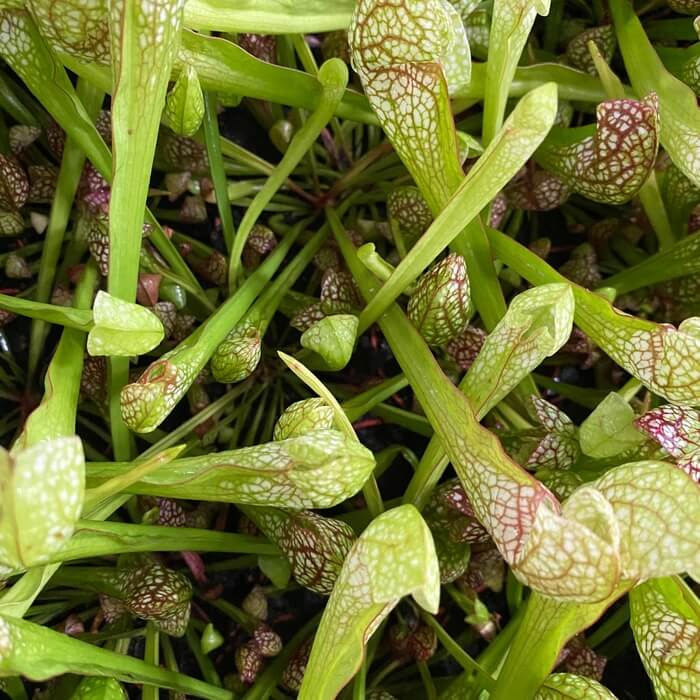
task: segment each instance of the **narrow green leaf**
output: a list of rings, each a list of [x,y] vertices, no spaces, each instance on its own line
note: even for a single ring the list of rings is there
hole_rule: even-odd
[[[85,161],[85,153],[72,137],[68,137],[64,146],[55,192],[50,211],[48,224],[45,234],[36,290],[32,298],[40,302],[48,302],[52,291],[62,245],[72,209],[73,202],[79,183]],[[45,322],[37,321],[32,324],[28,363],[28,373],[31,377],[35,372],[39,362],[48,330]],[[97,118],[104,98],[104,93],[92,87],[84,80],[79,80],[76,89],[77,96],[85,106],[89,116]]]
[[[605,286],[614,288],[620,295],[662,282],[696,274],[700,269],[700,232],[685,237],[673,245],[614,275],[605,280]],[[673,208],[668,209],[672,212]]]
[[[381,622],[404,596],[411,594],[418,604],[433,613],[437,612],[439,601],[439,568],[430,532],[417,510],[411,506],[405,505],[386,512],[374,519],[348,553],[318,628],[299,694],[300,700],[313,700],[336,697],[360,667],[364,654],[364,647]]]
[[[262,537],[225,533],[197,528],[175,526],[130,524],[117,522],[101,522],[93,520],[78,520],[73,534],[63,547],[49,556],[48,563],[57,564],[81,560],[91,557],[113,556],[121,554],[132,555],[143,553],[189,551],[251,554],[275,556],[279,554],[279,548]],[[21,573],[26,567],[19,567],[12,570],[12,574]],[[64,568],[59,576],[64,576],[69,569]]]
[[[343,408],[338,402],[331,391],[307,368],[295,358],[288,355],[278,350],[278,355],[290,370],[330,406],[333,412],[334,424],[347,438],[360,442],[351,423]]]
[[[9,616],[3,615],[0,619],[0,676],[22,675],[33,681],[41,681],[68,673],[113,678],[127,682],[144,684],[167,688],[209,700],[231,700],[232,694],[228,691],[179,673],[163,669],[127,655],[101,648],[92,644],[78,640],[49,628]]]
[[[23,298],[0,294],[0,309],[19,315],[44,321],[80,331],[88,332],[93,324],[93,314],[88,310],[31,301]]]
[[[282,159],[247,209],[236,234],[230,257],[229,274],[229,286],[232,291],[236,288],[240,274],[241,256],[248,237],[263,209],[310,149],[334,114],[344,93],[348,78],[347,66],[339,59],[331,59],[321,66],[317,76],[322,88],[317,107],[304,124],[295,134]]]

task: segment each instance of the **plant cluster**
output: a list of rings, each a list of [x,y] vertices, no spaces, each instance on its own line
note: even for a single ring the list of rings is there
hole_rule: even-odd
[[[699,0],[108,0],[0,0],[0,401],[0,577],[0,687],[13,700],[124,700],[135,685],[145,700],[191,696],[213,700],[412,700],[587,700],[700,698],[700,6]]]

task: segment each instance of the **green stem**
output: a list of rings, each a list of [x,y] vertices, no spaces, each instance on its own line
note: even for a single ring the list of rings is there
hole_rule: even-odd
[[[185,551],[218,552],[232,554],[254,554],[279,555],[279,548],[263,538],[195,528],[182,528],[148,525],[81,520],[77,523],[75,533],[62,549],[53,555],[49,563],[68,562],[90,557],[110,556],[119,554],[155,551],[170,552]]]
[[[263,291],[246,316],[246,320],[256,324],[263,336],[285,294],[289,291],[311,262],[324,243],[328,235],[328,228],[325,224],[306,242],[301,250],[267,288]],[[307,218],[297,224],[297,229],[300,233],[306,230],[312,219]]]
[[[516,634],[489,700],[511,700],[515,697],[524,700],[531,700],[554,666],[561,650],[567,641],[579,631],[589,626],[616,600],[630,588],[628,584],[622,586],[607,599],[598,603],[586,604],[563,602],[532,592],[526,604],[524,616],[518,626]]]
[[[437,692],[431,674],[425,661],[418,661],[417,665],[423,684],[427,700],[438,700]]]
[[[161,646],[164,658],[165,667],[174,672],[179,671],[179,667],[175,653],[169,635],[163,635],[160,639]]]
[[[8,311],[23,316],[44,321],[48,323],[59,325],[85,333],[89,332],[93,326],[93,315],[89,308],[92,298],[85,308],[73,308],[24,299],[19,297],[0,294],[0,309]]]
[[[146,626],[146,633],[144,655],[144,661],[153,666],[159,666],[159,631],[153,622],[148,622]],[[142,700],[159,700],[159,691],[157,687],[147,685],[142,688]]]
[[[18,446],[28,447],[44,439],[74,434],[78,404],[85,343],[85,329],[66,328],[63,332],[57,348],[47,371],[44,382],[45,391],[40,405],[31,413],[17,442]],[[74,303],[77,311],[92,315],[90,311],[82,311],[90,307],[98,274],[96,265],[92,262],[85,266],[82,277],[75,291]]]
[[[490,674],[485,671],[478,662],[473,659],[444,629],[435,619],[433,616],[421,610],[421,616],[424,622],[430,626],[435,631],[439,641],[460,666],[467,671],[475,674],[484,689],[490,690],[494,685],[494,681]]]
[[[310,149],[334,113],[341,99],[347,80],[347,69],[341,61],[332,60],[325,63],[318,72],[323,88],[317,107],[306,122],[294,136],[282,159],[248,208],[239,227],[231,252],[229,270],[229,288],[232,292],[237,286],[241,263],[241,257],[248,235],[267,204]]]
[[[408,381],[405,376],[401,373],[392,378],[386,380],[355,396],[346,400],[342,403],[342,407],[349,420],[353,422],[357,420],[363,415],[372,411],[376,406],[395,394],[408,386]]]
[[[653,169],[649,176],[641,188],[638,194],[640,201],[649,220],[657,236],[660,250],[667,250],[675,244],[676,238],[674,233],[659,189],[655,173]]]
[[[186,632],[186,638],[188,646],[193,655],[206,682],[213,686],[221,687],[221,681],[211,660],[201,649],[200,637],[195,631],[191,622]]]
[[[37,302],[47,302],[50,298],[62,244],[85,161],[85,153],[70,135],[66,140],[49,216],[49,220],[45,235],[36,287],[33,297]],[[45,321],[38,320],[32,323],[28,360],[28,385],[31,383],[39,362],[48,330]],[[83,104],[89,117],[94,120],[98,116],[104,97],[104,93],[94,88],[84,79],[78,79],[76,94]]]
[[[212,606],[219,610],[245,629],[249,633],[253,631],[259,622],[251,615],[234,605],[222,599],[216,599],[218,600],[208,601]]]
[[[16,95],[12,87],[11,83],[6,76],[0,73],[0,108],[14,119],[16,122],[30,126],[40,126],[39,122],[33,112],[25,106],[23,102]]]
[[[510,615],[514,614],[521,606],[523,602],[523,585],[515,577],[512,571],[509,568],[506,580],[506,598]]]
[[[216,201],[222,225],[226,246],[228,251],[232,250],[235,232],[232,214],[228,194],[228,185],[224,168],[216,105],[216,94],[209,92],[204,93],[205,111],[203,122],[203,128],[212,180],[216,196]]]
[[[554,54],[560,38],[560,27],[564,12],[565,0],[551,0],[549,13],[546,18],[543,45],[544,51]]]
[[[700,258],[697,254],[697,248],[700,241],[700,234],[693,234],[682,239],[673,245],[618,273],[604,280],[603,286],[614,288],[618,295],[624,294],[642,288],[683,276],[695,274],[700,271]]]
[[[597,648],[622,627],[628,623],[630,616],[630,610],[629,603],[626,599],[622,604],[601,623],[586,639],[587,644],[592,648]]]

